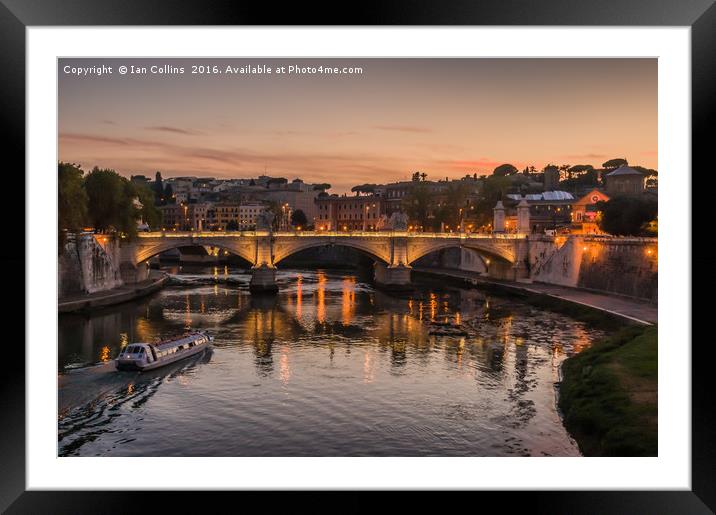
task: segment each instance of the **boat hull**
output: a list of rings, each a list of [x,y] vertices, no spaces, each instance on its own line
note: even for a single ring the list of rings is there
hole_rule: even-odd
[[[205,351],[210,345],[209,343],[205,343],[174,353],[173,355],[161,358],[151,363],[143,364],[135,362],[135,360],[119,359],[116,360],[116,368],[120,371],[147,371],[156,369],[182,360],[201,353]]]

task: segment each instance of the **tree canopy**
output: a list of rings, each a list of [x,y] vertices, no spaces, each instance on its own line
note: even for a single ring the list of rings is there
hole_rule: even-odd
[[[87,213],[88,199],[87,194],[83,186],[84,181],[83,176],[84,173],[78,165],[60,162],[58,164],[58,213],[59,229],[65,229],[75,231],[80,230],[88,221]]]
[[[149,225],[150,228],[160,228],[162,221],[162,216],[160,211],[156,206],[154,202],[155,198],[154,193],[145,183],[129,183],[140,203],[141,203],[140,214],[144,222]],[[167,183],[164,191],[171,190],[171,185]],[[133,196],[131,190],[128,194]]]
[[[358,185],[351,188],[352,193],[353,192],[364,193],[374,193],[375,189],[378,186],[375,184],[361,184],[363,185]]]
[[[330,189],[331,189],[331,185],[327,183],[318,183],[320,184],[316,184],[313,186],[313,190],[318,191],[324,191]]]
[[[427,186],[423,182],[419,182],[411,188],[408,194],[403,200],[403,208],[410,219],[416,222],[420,225],[427,228],[428,224],[428,219],[432,205],[432,196]]]
[[[602,167],[606,169],[614,169],[619,167],[628,165],[627,159],[623,158],[614,158],[616,159],[611,159],[607,161],[602,164]]]
[[[291,213],[291,217],[290,221],[292,226],[299,227],[304,227],[304,228],[308,225],[308,221],[305,213],[301,209],[297,209]]]
[[[610,234],[620,236],[637,236],[649,234],[649,223],[656,220],[658,212],[657,200],[641,196],[620,196],[613,198],[606,202],[602,201],[597,204],[597,208],[601,213],[599,224],[600,229]]]
[[[516,174],[518,171],[516,167],[511,164],[503,164],[496,167],[493,171],[492,175],[497,176],[506,176]]]
[[[85,187],[88,197],[88,209],[91,222],[96,229],[104,231],[112,228],[132,234],[136,231],[136,218],[139,214],[132,201],[132,189],[130,183],[113,170],[95,168],[85,177]]]

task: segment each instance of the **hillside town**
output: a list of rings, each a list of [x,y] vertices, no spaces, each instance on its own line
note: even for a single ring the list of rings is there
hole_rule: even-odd
[[[160,217],[153,222],[141,224],[140,230],[199,231],[246,231],[255,229],[258,217],[264,212],[272,211],[275,230],[356,231],[388,231],[390,217],[398,211],[408,214],[408,231],[433,232],[492,232],[494,208],[505,208],[504,233],[517,230],[517,205],[524,201],[529,205],[531,232],[545,234],[567,233],[580,234],[656,235],[657,171],[629,165],[625,159],[612,159],[598,169],[588,165],[549,165],[540,171],[530,166],[521,171],[509,164],[500,165],[489,175],[467,175],[459,179],[432,179],[425,173],[413,172],[411,180],[381,184],[363,184],[354,186],[350,193],[332,194],[330,183],[312,184],[297,178],[292,180],[264,175],[253,178],[164,177],[157,171],[153,180],[143,175],[131,175],[131,182],[152,192]],[[629,202],[634,219],[629,228],[607,221],[610,205],[620,205]],[[620,218],[624,218],[624,209],[620,210]]]

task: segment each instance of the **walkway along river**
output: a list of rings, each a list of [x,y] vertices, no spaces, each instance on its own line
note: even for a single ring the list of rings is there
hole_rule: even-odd
[[[168,286],[151,296],[86,315],[60,314],[58,453],[63,456],[570,456],[580,453],[561,423],[555,400],[560,362],[603,336],[603,332],[556,313],[542,310],[510,298],[485,295],[480,289],[445,286],[438,282],[419,282],[412,298],[396,298],[377,291],[355,272],[320,270],[279,270],[279,295],[265,297],[248,295],[249,274],[227,267],[186,268],[166,270],[172,275]],[[213,353],[146,374],[114,371],[111,360],[126,343],[170,336],[188,329],[206,329],[216,336]],[[468,336],[430,336],[431,321],[461,322]]]

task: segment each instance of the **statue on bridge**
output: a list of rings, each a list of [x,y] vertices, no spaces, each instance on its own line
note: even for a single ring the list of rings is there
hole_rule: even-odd
[[[408,218],[406,214],[402,212],[394,212],[391,216],[389,220],[388,225],[392,230],[397,231],[407,231],[408,225]]]
[[[261,230],[272,231],[273,227],[273,223],[275,216],[272,211],[265,210],[258,214],[256,222],[256,230]]]

